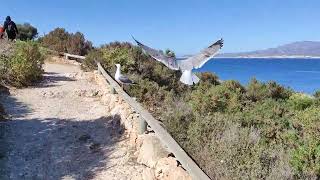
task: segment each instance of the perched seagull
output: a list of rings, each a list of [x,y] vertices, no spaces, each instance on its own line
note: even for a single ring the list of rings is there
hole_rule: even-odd
[[[193,69],[197,69],[202,67],[205,63],[214,57],[223,46],[223,39],[221,39],[211,45],[207,48],[204,49],[199,53],[198,54],[188,58],[180,58],[170,57],[166,56],[163,52],[149,47],[143,44],[138,41],[133,37],[133,38],[138,45],[148,54],[153,58],[158,61],[162,63],[172,70],[178,70],[182,71],[182,75],[180,79],[181,82],[185,84],[190,85],[196,84],[198,83],[200,79],[193,73],[192,72]]]
[[[130,84],[128,85],[133,84],[135,83],[127,77],[122,75],[121,72],[121,65],[119,64],[115,64],[117,68],[115,75],[115,80],[119,83],[120,83],[123,88],[124,83],[125,84]]]

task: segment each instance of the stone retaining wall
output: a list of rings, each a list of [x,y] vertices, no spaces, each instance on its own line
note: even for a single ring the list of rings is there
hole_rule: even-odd
[[[141,177],[138,179],[149,180],[154,180],[158,179],[165,180],[190,180],[192,179],[188,173],[181,167],[177,160],[173,157],[166,147],[165,148],[155,134],[151,132],[141,135],[139,135],[137,130],[139,119],[139,114],[134,111],[119,95],[111,93],[111,88],[104,79],[105,78],[96,71],[94,74],[94,80],[100,85],[102,92],[101,102],[106,106],[107,110],[110,114],[108,115],[115,115],[117,114],[121,116],[121,120],[126,129],[126,134],[130,141],[130,148],[133,148],[134,154],[137,158],[137,162],[146,166]]]

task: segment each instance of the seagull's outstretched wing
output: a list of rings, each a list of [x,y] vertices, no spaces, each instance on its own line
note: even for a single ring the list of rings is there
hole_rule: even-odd
[[[138,41],[133,37],[132,37],[138,45],[138,46],[142,48],[145,52],[146,53],[156,60],[162,63],[168,67],[168,68],[176,70],[179,69],[176,67],[175,58],[171,58],[166,56],[163,52],[152,48],[145,45]]]
[[[180,69],[185,70],[197,69],[203,66],[204,64],[215,56],[223,46],[223,39],[220,39],[207,48],[201,51],[200,53],[185,60],[177,61],[178,65]]]

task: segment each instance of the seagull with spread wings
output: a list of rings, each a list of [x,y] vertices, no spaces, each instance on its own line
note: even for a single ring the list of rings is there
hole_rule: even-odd
[[[133,37],[133,38],[138,45],[148,54],[154,59],[162,63],[172,70],[178,70],[182,71],[182,75],[180,79],[181,82],[185,84],[190,85],[196,84],[198,83],[200,79],[192,72],[193,69],[197,69],[202,67],[204,64],[215,56],[223,46],[223,39],[221,39],[204,49],[199,53],[191,57],[187,58],[180,58],[170,57],[166,55],[161,51],[154,49],[143,44],[138,41]]]

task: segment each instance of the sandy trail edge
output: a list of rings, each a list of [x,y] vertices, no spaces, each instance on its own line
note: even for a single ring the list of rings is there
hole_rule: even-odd
[[[134,158],[128,146],[128,139],[125,138],[125,129],[120,123],[120,116],[107,116],[106,108],[100,103],[99,99],[100,91],[98,86],[93,82],[91,73],[83,73],[78,66],[53,63],[45,63],[45,77],[43,81],[39,86],[24,89],[12,90],[10,96],[2,96],[1,100],[12,120],[5,123],[1,123],[1,130],[4,130],[4,137],[1,143],[5,146],[6,152],[0,159],[0,179],[11,179],[15,180],[26,179],[101,179],[135,179],[140,176],[144,167],[135,163]]]

